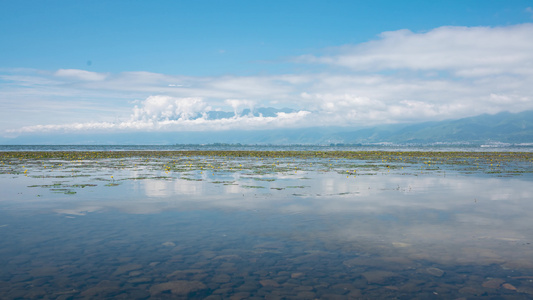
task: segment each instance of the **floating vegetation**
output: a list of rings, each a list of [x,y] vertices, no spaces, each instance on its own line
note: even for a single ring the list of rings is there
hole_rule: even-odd
[[[33,185],[27,186],[31,188],[35,187],[48,188],[57,188],[62,186],[62,184],[58,183],[54,183],[56,184],[48,185]]]
[[[140,180],[149,179],[150,177],[145,176],[142,176],[138,177],[132,177],[126,179],[128,180]]]
[[[169,180],[173,179],[173,177],[165,176],[153,176],[155,177],[151,177],[151,179]]]
[[[95,184],[76,184],[72,185],[69,185],[69,187],[80,188],[90,187],[94,187],[98,185]]]
[[[249,179],[260,182],[274,182],[282,176],[286,178],[296,175],[298,180],[311,179],[305,176],[305,172],[333,172],[355,179],[359,176],[394,174],[408,176],[423,176],[427,174],[436,174],[443,177],[452,172],[458,172],[464,175],[481,175],[500,177],[532,176],[533,172],[533,153],[527,152],[443,152],[401,151],[220,151],[98,151],[0,152],[0,174],[22,175],[36,179],[64,179],[72,181],[82,177],[92,181],[101,181],[108,182],[107,186],[118,186],[117,181],[140,180],[160,180],[171,181],[179,179],[187,181],[203,181],[208,177],[214,179],[209,183],[228,185],[236,185],[236,179],[222,180],[225,176],[236,176],[241,179]],[[73,184],[55,182],[29,185],[29,187],[54,188],[79,188],[92,187],[97,185],[82,182]],[[270,188],[276,190],[308,187],[303,185]],[[259,185],[244,185],[243,188],[265,188]],[[171,172],[179,173],[179,176],[169,176]]]
[[[338,195],[346,195],[351,194],[353,193],[347,192],[342,192],[340,193],[335,194]]]
[[[220,184],[228,185],[233,184],[236,182],[234,181],[211,181],[211,183]]]
[[[524,299],[531,295],[530,239],[524,220],[531,220],[528,198],[533,170],[533,153],[406,152],[368,151],[355,152],[323,151],[119,151],[115,152],[0,152],[0,169],[8,188],[12,177],[19,181],[12,192],[15,205],[27,198],[32,201],[34,227],[28,227],[17,212],[13,218],[2,218],[1,230],[4,234],[4,286],[11,298],[118,298],[250,298],[325,299],[434,298],[453,299],[482,297]],[[61,205],[59,218],[41,213],[42,205],[51,206]],[[526,211],[522,220],[507,222],[520,211]],[[495,179],[495,177],[524,176],[526,180]],[[470,266],[468,261],[480,259],[480,267]],[[455,191],[471,184],[476,186],[460,193]],[[446,253],[449,244],[458,252]],[[106,212],[91,217],[90,212]],[[11,207],[2,216],[11,214]]]
[[[203,181],[203,179],[197,178],[181,177],[180,178],[180,179],[190,181]]]
[[[69,195],[73,195],[77,193],[76,192],[69,189],[59,188],[53,188],[49,190],[54,193],[60,193]]]
[[[242,185],[243,188],[253,189],[257,189],[266,188],[262,186],[248,185]]]

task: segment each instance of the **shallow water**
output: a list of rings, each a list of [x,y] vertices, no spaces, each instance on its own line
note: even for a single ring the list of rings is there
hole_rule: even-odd
[[[270,159],[199,157],[171,163],[171,158],[155,159],[136,158],[81,161],[18,161],[0,175],[0,293],[3,299],[89,299],[100,298],[155,299],[203,298],[216,299],[453,299],[460,298],[529,299],[533,296],[533,179],[530,172],[508,177],[504,174],[466,172],[443,166],[421,169],[419,165],[411,165],[328,159],[305,160],[296,158]]]
[[[480,152],[533,152],[533,143],[521,143],[517,144],[501,143],[495,143],[485,144],[449,144],[445,143],[423,144],[390,144],[386,143],[382,144],[348,145],[253,145],[227,144],[208,144],[204,145],[192,144],[160,145],[0,145],[0,152],[11,151],[159,151],[194,150],[215,150],[220,151],[235,150],[258,151],[285,151],[289,150],[308,151],[413,151],[457,151]]]

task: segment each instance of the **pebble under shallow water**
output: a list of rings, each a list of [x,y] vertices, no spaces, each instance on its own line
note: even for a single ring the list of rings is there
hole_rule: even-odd
[[[532,200],[533,190],[530,177],[505,177],[470,174],[442,168],[433,170],[397,164],[373,162],[287,159],[281,169],[270,170],[265,167],[277,164],[278,158],[227,160],[197,158],[189,170],[168,171],[157,161],[148,160],[145,165],[134,169],[132,165],[141,162],[108,158],[83,162],[73,169],[74,162],[54,161],[55,165],[64,165],[52,171],[44,170],[42,162],[18,162],[18,170],[29,169],[27,173],[1,174],[2,196],[0,218],[0,293],[3,299],[92,299],[100,298],[149,299],[472,299],[480,298],[527,299],[533,297]],[[212,171],[223,163],[227,165],[224,171]],[[164,161],[167,167],[172,158]]]

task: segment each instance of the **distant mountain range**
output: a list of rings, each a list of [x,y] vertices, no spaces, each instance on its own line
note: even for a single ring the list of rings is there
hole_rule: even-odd
[[[35,144],[70,144],[103,145],[114,144],[118,145],[147,144],[169,145],[176,144],[211,144],[215,143],[242,144],[276,144],[280,145],[295,144],[366,144],[383,143],[406,144],[460,143],[471,144],[479,144],[499,142],[506,143],[533,143],[533,111],[526,111],[518,113],[503,112],[493,115],[484,114],[478,116],[454,120],[408,124],[385,125],[365,128],[323,127],[295,129],[256,130],[252,131],[185,132],[157,132],[94,134],[54,134],[22,135],[16,138],[0,138],[0,144],[22,145]],[[279,110],[269,108],[261,108],[252,113],[267,116],[274,116],[278,111],[293,112],[289,109]],[[229,117],[221,114],[235,114],[226,112],[210,112],[209,118],[216,119]],[[240,114],[249,114],[251,111],[244,111]]]
[[[478,116],[454,120],[449,120],[437,122],[427,122],[415,124],[402,125],[382,126],[340,133],[334,136],[345,142],[366,143],[386,142],[399,143],[419,143],[423,144],[440,142],[451,143],[482,143],[493,142],[516,143],[533,143],[533,111],[524,111],[526,112],[514,113],[504,112],[493,115],[484,114]]]

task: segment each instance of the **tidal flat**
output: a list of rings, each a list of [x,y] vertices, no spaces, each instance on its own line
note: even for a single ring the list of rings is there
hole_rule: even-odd
[[[0,154],[0,294],[3,299],[366,299],[531,299],[533,293],[533,152],[296,151],[6,151]]]

